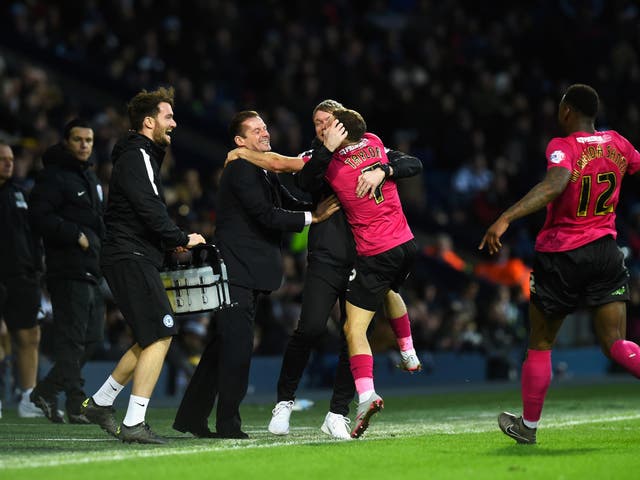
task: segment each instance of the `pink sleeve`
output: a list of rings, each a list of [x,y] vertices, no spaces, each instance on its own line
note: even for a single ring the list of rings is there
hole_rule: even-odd
[[[571,148],[564,138],[557,137],[554,138],[548,143],[546,151],[547,169],[554,167],[562,167],[570,170],[573,168],[572,161],[572,157],[573,153]]]
[[[628,148],[626,156],[627,160],[627,173],[634,174],[640,170],[640,154],[637,149],[635,149],[631,143],[627,141],[628,145]]]

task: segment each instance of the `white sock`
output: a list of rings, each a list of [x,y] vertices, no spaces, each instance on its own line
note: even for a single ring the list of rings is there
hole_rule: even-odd
[[[523,424],[527,427],[531,429],[536,429],[538,425],[538,421],[534,422],[528,421],[523,418]]]
[[[128,407],[123,423],[124,425],[129,427],[137,425],[144,422],[146,412],[150,399],[138,396],[132,395],[131,394]]]
[[[21,402],[24,403],[31,403],[30,396],[30,395],[33,390],[33,388],[30,388],[22,392]]]
[[[359,393],[359,403],[362,403],[367,401],[372,397],[375,392],[375,390],[368,390],[361,393]]]
[[[112,406],[117,396],[122,390],[124,386],[115,381],[111,375],[109,377],[96,393],[92,397],[97,406]]]

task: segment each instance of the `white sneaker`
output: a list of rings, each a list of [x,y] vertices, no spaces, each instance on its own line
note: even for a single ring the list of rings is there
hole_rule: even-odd
[[[401,362],[397,367],[401,369],[413,373],[418,372],[422,370],[422,365],[414,349],[404,352],[400,352],[401,356]]]
[[[350,430],[348,426],[350,423],[350,419],[339,414],[328,412],[321,427],[321,431],[335,438],[343,440],[351,440]]]
[[[277,403],[272,411],[272,418],[269,424],[268,429],[269,432],[276,435],[287,435],[289,432],[289,422],[294,403],[293,401],[282,401]]]
[[[21,418],[40,418],[45,416],[43,411],[33,403],[30,399],[30,395],[32,388],[22,393],[21,399],[18,405],[18,416]]]

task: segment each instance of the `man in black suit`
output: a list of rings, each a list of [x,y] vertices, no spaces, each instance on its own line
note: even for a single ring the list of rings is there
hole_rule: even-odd
[[[172,428],[182,432],[189,432],[199,437],[220,438],[248,438],[247,434],[241,431],[240,404],[247,392],[250,362],[253,348],[253,328],[258,294],[271,292],[281,286],[283,275],[281,252],[282,231],[300,231],[307,225],[325,220],[340,208],[334,197],[319,205],[315,212],[295,211],[310,206],[297,201],[279,182],[277,176],[241,159],[230,164],[223,172],[220,183],[216,232],[217,242],[228,269],[231,299],[239,305],[219,312],[215,319],[215,331],[186,390]],[[264,152],[271,150],[270,136],[266,125],[255,110],[236,113],[230,124],[230,133],[236,146]],[[208,429],[208,419],[217,398],[216,433]]]

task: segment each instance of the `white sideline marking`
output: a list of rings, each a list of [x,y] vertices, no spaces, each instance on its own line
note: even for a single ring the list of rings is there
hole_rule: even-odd
[[[182,448],[174,443],[173,448],[159,448],[148,450],[92,452],[81,452],[65,458],[57,454],[48,458],[22,458],[18,460],[0,460],[0,469],[26,469],[101,462],[109,462],[140,458],[152,458],[173,455],[186,455],[244,449],[258,449],[313,444],[320,442],[332,443],[341,441],[319,434],[312,437],[296,438],[286,441],[276,441],[266,444],[254,443],[271,437],[263,436],[247,440],[225,440],[224,444],[202,445]],[[412,424],[410,428],[404,424],[384,425],[383,421],[376,423],[377,428],[373,428],[364,439],[371,441],[388,439],[389,434],[396,434],[406,437],[414,437],[429,433],[446,434],[454,435],[464,433],[482,433],[499,430],[496,424],[487,425],[469,426],[462,417],[457,417],[457,423]],[[597,423],[604,423],[640,419],[640,413],[609,417],[587,418],[561,421],[549,415],[549,424],[544,424],[544,429],[554,429],[578,425]],[[89,442],[118,441],[112,438],[99,439],[89,438],[80,438],[72,439],[68,438],[42,438],[48,441],[84,441]],[[265,430],[248,430],[248,433],[265,434]],[[320,430],[312,427],[299,427],[294,430]],[[139,446],[136,448],[144,448],[147,446]]]

